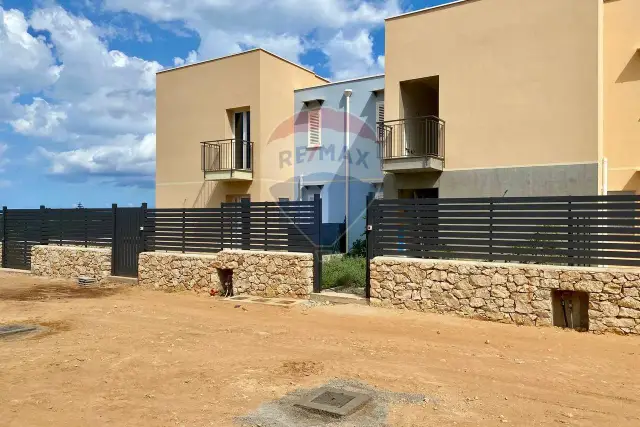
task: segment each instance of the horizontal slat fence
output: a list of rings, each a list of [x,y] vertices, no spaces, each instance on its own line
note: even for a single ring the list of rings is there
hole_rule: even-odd
[[[6,268],[29,269],[31,264],[31,249],[34,245],[51,244],[96,247],[110,246],[113,226],[111,209],[50,209],[42,207],[38,209],[3,209],[0,217],[2,226],[0,232],[3,244],[2,251],[2,266]]]
[[[320,205],[320,200],[308,202],[295,201],[223,203],[221,208],[205,209],[148,209],[146,214],[144,228],[146,250],[155,251],[203,252],[217,252],[223,249],[259,250],[299,252],[313,252],[317,247],[320,237],[320,230],[318,212]]]
[[[385,200],[374,200],[368,210],[373,228],[368,237],[372,248],[371,256],[400,256],[439,259],[461,259],[545,264],[597,266],[601,265],[640,266],[640,196],[544,197],[523,198],[519,197],[491,198]]]
[[[22,269],[29,268],[31,257],[31,246],[40,244],[42,236],[41,218],[42,212],[39,210],[33,210],[21,209],[9,210],[3,209],[3,236],[2,259],[3,267],[7,268]]]
[[[46,209],[44,213],[43,230],[43,242],[51,244],[88,246],[97,247],[106,247],[111,245],[113,230],[113,215],[111,209]]]

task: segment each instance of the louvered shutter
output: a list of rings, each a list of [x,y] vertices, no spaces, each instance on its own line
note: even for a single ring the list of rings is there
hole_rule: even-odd
[[[384,101],[378,101],[376,104],[376,125],[378,141],[383,141],[384,137],[384,126],[380,123],[385,121],[384,120]]]
[[[308,147],[321,147],[321,108],[317,108],[308,111]]]

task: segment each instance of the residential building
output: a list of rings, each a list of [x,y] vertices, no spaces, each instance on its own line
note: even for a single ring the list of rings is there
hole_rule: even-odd
[[[295,148],[292,153],[282,152],[279,161],[280,168],[293,164],[295,186],[294,195],[296,199],[311,199],[318,193],[323,201],[323,223],[345,223],[347,244],[349,249],[355,240],[361,239],[365,229],[366,196],[371,192],[381,194],[383,177],[380,162],[376,122],[384,120],[384,75],[377,75],[295,90],[294,108]]]
[[[294,184],[281,185],[291,180],[294,168],[276,168],[279,151],[292,151],[294,142],[292,120],[295,89],[323,84],[328,81],[309,70],[261,49],[255,49],[243,53],[162,71],[157,76],[157,137],[156,204],[157,208],[200,207],[217,207],[223,202],[249,198],[256,201],[267,201],[294,197]]]
[[[454,197],[588,195],[640,191],[640,25],[640,2],[636,0],[464,0],[401,15],[386,20],[385,124],[381,136],[385,197]]]

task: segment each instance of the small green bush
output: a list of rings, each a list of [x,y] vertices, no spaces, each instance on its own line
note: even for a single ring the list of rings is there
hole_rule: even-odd
[[[366,240],[364,239],[359,239],[355,240],[350,251],[347,255],[349,257],[366,257],[367,253],[367,247]]]
[[[365,287],[366,275],[366,259],[362,257],[343,257],[341,258],[333,258],[323,262],[322,271],[322,287],[325,289],[337,287]]]

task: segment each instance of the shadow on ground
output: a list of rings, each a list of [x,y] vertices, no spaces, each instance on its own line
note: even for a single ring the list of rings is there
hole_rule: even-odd
[[[126,289],[122,287],[83,286],[81,286],[65,283],[48,283],[44,284],[35,284],[31,286],[23,286],[15,288],[0,288],[0,300],[15,301],[32,301],[58,299],[86,299],[106,297],[114,295],[122,292]]]

